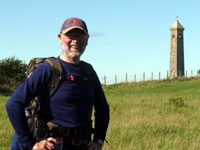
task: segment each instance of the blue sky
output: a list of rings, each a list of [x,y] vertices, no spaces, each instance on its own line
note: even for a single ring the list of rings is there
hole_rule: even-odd
[[[42,57],[57,56],[61,54],[61,48],[57,36],[64,20],[70,17],[79,17],[85,20],[89,29],[90,37],[87,48],[81,59],[92,64],[101,80],[105,74],[109,81],[114,80],[115,73],[120,78],[124,78],[126,72],[130,80],[134,78],[136,73],[138,78],[142,78],[143,71],[150,77],[152,72],[157,76],[160,71],[162,77],[166,76],[166,71],[169,70],[170,46],[170,32],[169,28],[173,25],[176,20],[176,16],[179,16],[179,22],[185,27],[184,36],[185,70],[197,72],[195,71],[200,68],[199,64],[200,48],[200,19],[199,0],[146,0],[103,0],[99,1],[93,0],[78,0],[74,1],[62,0],[55,1],[51,0],[5,0],[1,1],[0,10],[1,21],[0,26],[0,53],[1,51],[0,59],[14,56],[28,63],[31,58],[36,57]]]

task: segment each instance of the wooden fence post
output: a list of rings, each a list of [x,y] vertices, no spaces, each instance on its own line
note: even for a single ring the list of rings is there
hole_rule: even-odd
[[[115,84],[117,84],[117,75],[115,75]]]
[[[161,75],[159,71],[159,81],[161,79]]]
[[[169,74],[167,69],[167,78],[165,79],[169,79]]]
[[[125,82],[128,82],[127,72],[125,75]]]
[[[134,76],[134,80],[136,83],[136,73]]]
[[[143,71],[143,81],[145,81],[145,73]]]

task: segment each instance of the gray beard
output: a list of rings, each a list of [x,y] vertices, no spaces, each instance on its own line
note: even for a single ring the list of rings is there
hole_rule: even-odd
[[[84,51],[83,49],[82,53],[79,52],[75,55],[72,54],[69,49],[65,47],[62,45],[62,49],[64,53],[66,53],[69,58],[75,61],[79,61],[80,57]]]

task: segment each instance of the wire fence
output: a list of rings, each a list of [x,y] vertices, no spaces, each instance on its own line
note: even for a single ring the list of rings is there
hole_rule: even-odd
[[[106,75],[100,78],[100,80],[101,84],[106,85],[112,84],[116,84],[126,82],[137,82],[144,81],[161,80],[165,80],[169,79],[170,76],[169,71],[166,71],[166,73],[160,73],[162,72],[154,73],[153,72],[149,74],[148,72],[148,74],[144,72],[141,74],[131,74],[125,73],[124,76],[120,76],[116,75],[112,76],[106,76]],[[190,70],[192,71],[186,71],[184,77],[189,77],[200,76],[200,70],[194,71]]]

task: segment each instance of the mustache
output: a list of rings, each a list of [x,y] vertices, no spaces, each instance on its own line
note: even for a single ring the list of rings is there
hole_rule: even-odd
[[[79,47],[79,45],[77,44],[71,44],[68,46],[75,46]]]

